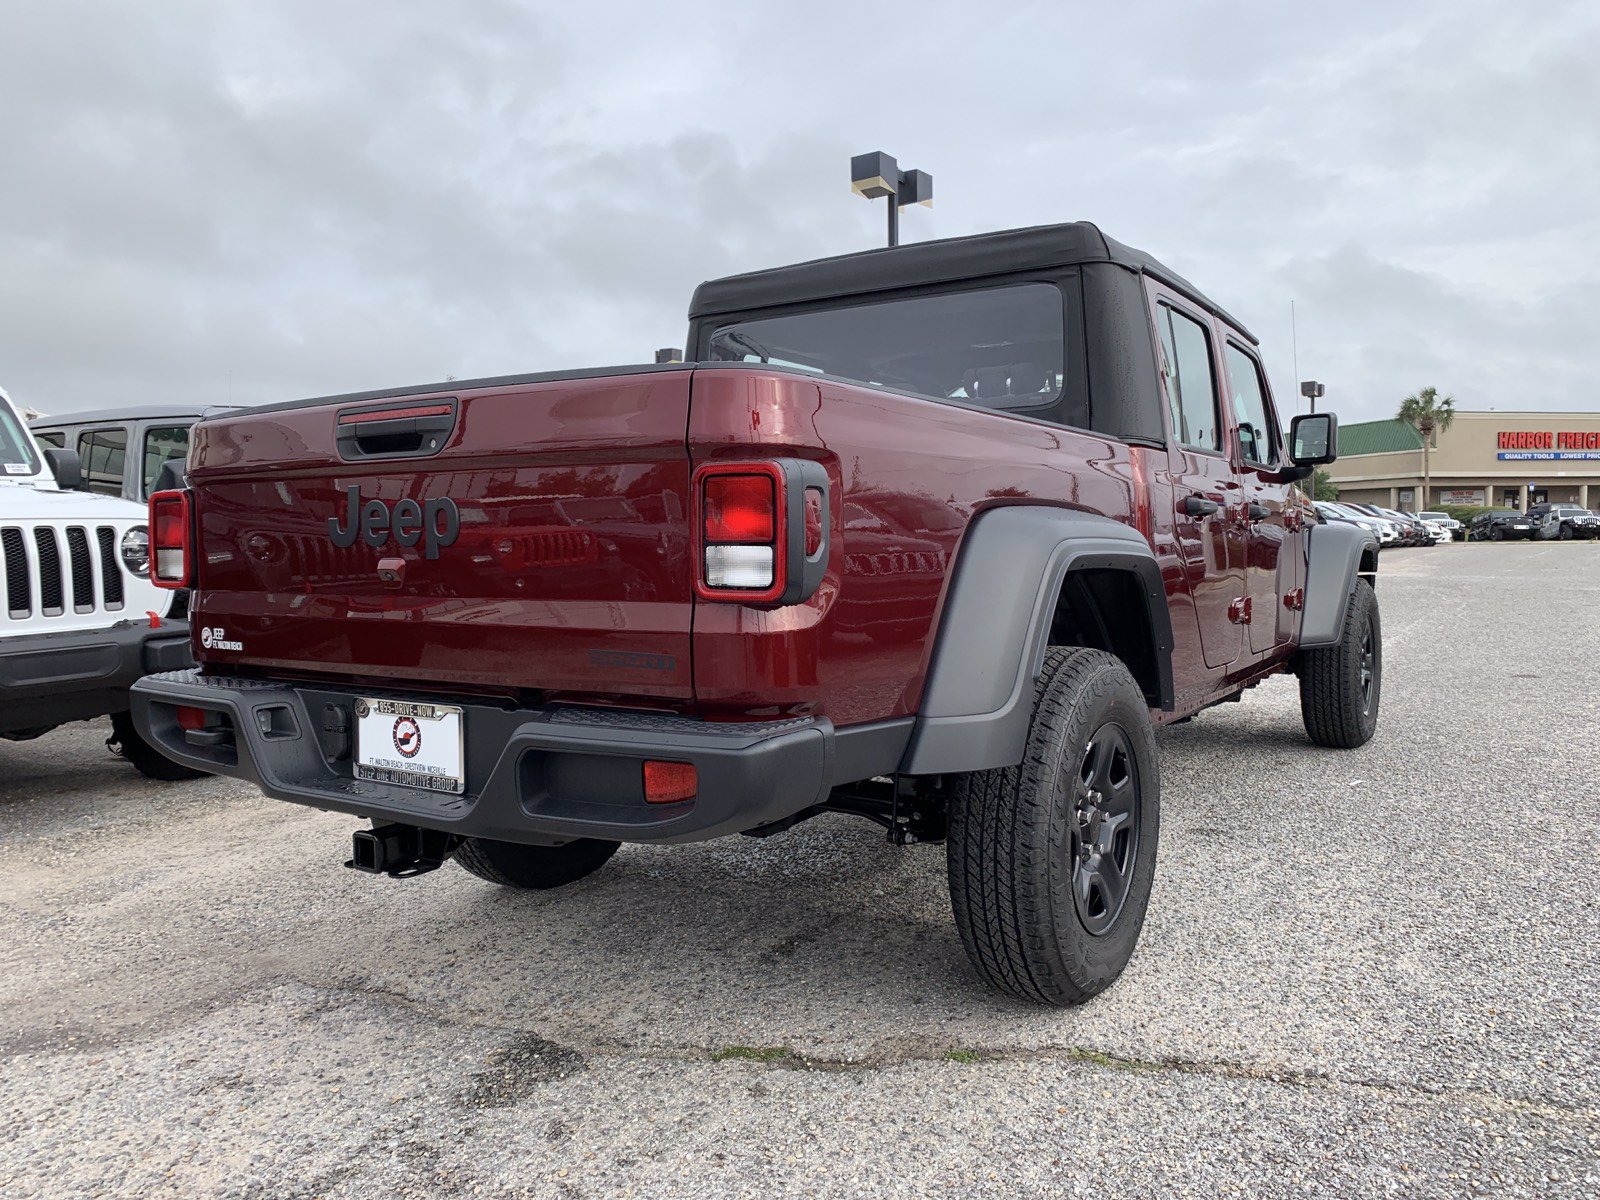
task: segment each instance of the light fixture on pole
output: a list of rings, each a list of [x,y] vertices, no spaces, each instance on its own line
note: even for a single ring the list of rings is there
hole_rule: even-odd
[[[1316,381],[1303,381],[1300,385],[1300,394],[1310,401],[1310,413],[1315,413],[1316,400],[1326,395],[1324,385]]]
[[[899,244],[899,212],[901,208],[915,204],[932,207],[932,178],[927,172],[916,170],[901,171],[895,158],[881,151],[853,156],[851,162],[852,191],[870,200],[885,196],[888,200],[887,245],[893,247]]]

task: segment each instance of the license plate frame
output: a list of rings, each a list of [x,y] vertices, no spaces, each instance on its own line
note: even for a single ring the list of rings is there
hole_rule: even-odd
[[[358,698],[355,705],[356,723],[354,766],[357,779],[449,795],[462,795],[465,789],[464,749],[465,743],[465,714],[460,706],[384,698]]]

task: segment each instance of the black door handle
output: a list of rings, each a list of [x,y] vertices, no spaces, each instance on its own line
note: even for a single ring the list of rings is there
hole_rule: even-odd
[[[1219,509],[1219,504],[1215,501],[1196,495],[1189,495],[1183,503],[1183,511],[1192,517],[1202,517],[1214,515]]]
[[[1266,506],[1256,502],[1251,502],[1248,506],[1248,512],[1249,516],[1252,521],[1258,521],[1267,519],[1271,514],[1271,510]]]

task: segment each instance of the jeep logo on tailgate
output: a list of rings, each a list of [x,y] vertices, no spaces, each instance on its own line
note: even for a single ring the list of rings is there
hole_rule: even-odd
[[[343,524],[337,516],[329,518],[327,524],[331,539],[339,548],[349,548],[359,538],[374,548],[381,547],[390,537],[402,547],[413,547],[422,541],[426,560],[437,559],[439,550],[455,543],[459,532],[460,521],[458,508],[450,498],[424,498],[421,502],[408,498],[397,501],[392,510],[383,500],[373,499],[362,505],[358,486],[351,486],[346,490],[347,504]]]

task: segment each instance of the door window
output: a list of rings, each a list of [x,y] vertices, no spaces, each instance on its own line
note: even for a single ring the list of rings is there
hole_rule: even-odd
[[[127,434],[125,429],[103,429],[82,433],[79,438],[79,454],[82,464],[84,486],[86,490],[116,496],[122,495],[127,441]]]
[[[146,430],[143,443],[143,455],[142,496],[147,498],[161,467],[168,459],[186,457],[189,438],[189,429],[186,425],[165,427],[151,427]]]
[[[1266,388],[1261,376],[1259,365],[1253,357],[1230,341],[1226,346],[1228,371],[1233,409],[1237,424],[1243,460],[1254,465],[1272,467],[1278,464],[1278,431],[1267,401]]]
[[[61,431],[50,431],[48,432],[40,432],[35,434],[36,439],[39,443],[56,448],[65,448],[65,433]]]
[[[1221,427],[1215,375],[1207,330],[1200,323],[1162,303],[1159,307],[1158,327],[1164,351],[1163,372],[1174,438],[1182,445],[1215,453],[1222,449]]]

